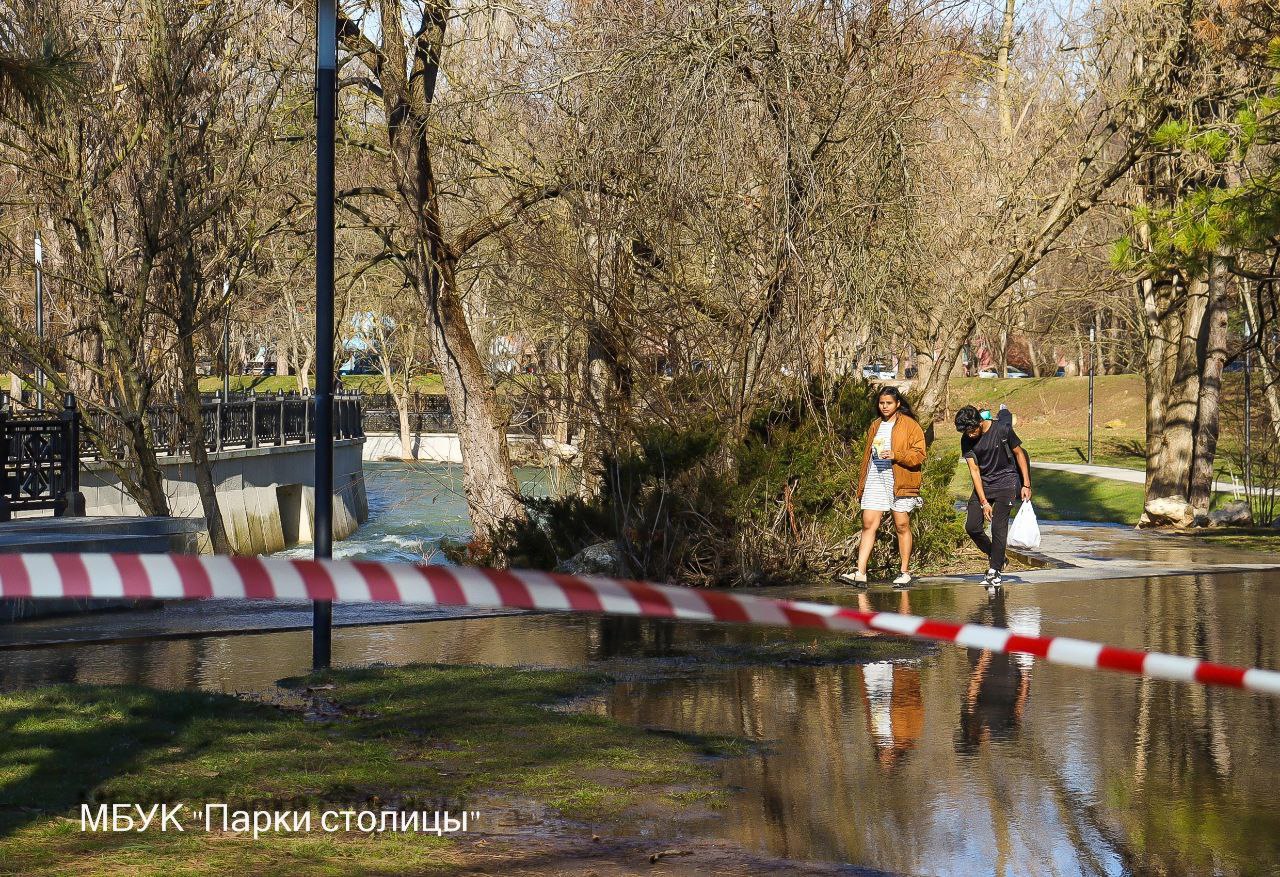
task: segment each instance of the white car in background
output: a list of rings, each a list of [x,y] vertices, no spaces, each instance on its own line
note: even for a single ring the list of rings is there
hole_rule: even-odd
[[[1010,367],[1007,371],[1007,378],[1026,378],[1031,377],[1027,373]],[[994,370],[987,369],[979,372],[979,377],[984,378],[990,378],[999,377],[998,373]]]
[[[896,371],[881,364],[870,364],[863,367],[862,372],[863,377],[868,378],[882,380],[894,380],[898,377]]]

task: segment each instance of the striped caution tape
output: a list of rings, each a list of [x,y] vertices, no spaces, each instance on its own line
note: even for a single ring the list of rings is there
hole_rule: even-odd
[[[1056,664],[1119,671],[1167,680],[1227,686],[1280,696],[1280,672],[1223,665],[1186,657],[1118,648],[1072,638],[1028,636],[982,625],[958,624],[897,613],[865,612],[837,606],[660,585],[645,582],[535,572],[352,561],[186,555],[72,554],[0,554],[0,598],[141,598],[182,599],[213,598],[382,602],[480,608],[534,609],[845,631],[871,631],[945,642],[997,652],[1029,654]]]

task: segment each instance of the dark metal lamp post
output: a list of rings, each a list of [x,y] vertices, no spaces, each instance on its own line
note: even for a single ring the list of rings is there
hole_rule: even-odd
[[[1243,474],[1245,487],[1246,497],[1251,503],[1252,497],[1251,445],[1251,329],[1246,318],[1244,330],[1245,339],[1244,360],[1244,432],[1243,436],[1244,444]]]
[[[37,339],[40,343],[40,353],[43,357],[44,325],[44,299],[42,261],[43,257],[41,236],[37,228],[34,238],[36,311],[35,315]],[[35,373],[36,389],[36,409],[43,409],[44,403],[44,393],[45,375],[42,367],[38,365]]]
[[[1094,424],[1094,385],[1095,363],[1095,328],[1091,326],[1089,330],[1089,374],[1088,397],[1088,452],[1087,463],[1092,466],[1094,459],[1093,446]]]
[[[229,401],[229,316],[230,312],[229,289],[229,278],[224,278],[223,290],[224,298],[224,329],[222,341],[223,399],[224,403]]]
[[[334,168],[335,150],[337,38],[337,0],[317,0],[316,92],[317,172],[316,200],[316,332],[315,455],[313,548],[315,559],[332,557],[333,411],[334,260],[335,234],[334,216],[335,184]],[[328,601],[313,601],[313,669],[325,669],[331,664],[332,604]]]

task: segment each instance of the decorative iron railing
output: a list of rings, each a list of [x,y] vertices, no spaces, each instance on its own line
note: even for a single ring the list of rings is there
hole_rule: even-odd
[[[406,399],[410,433],[456,433],[456,423],[448,401],[444,396],[415,392]],[[400,429],[399,412],[392,394],[362,394],[360,397],[364,431],[398,433]],[[541,429],[541,419],[538,411],[523,405],[518,405],[510,409],[509,430],[515,433],[539,433]]]
[[[208,452],[314,442],[314,396],[294,394],[261,394],[248,393],[224,399],[219,395],[203,398],[200,404],[204,446]],[[147,415],[156,452],[163,455],[181,455],[190,451],[176,403],[149,408]],[[102,458],[102,446],[117,459],[124,457],[124,435],[116,419],[87,424],[80,447],[82,459]],[[356,394],[336,394],[333,399],[334,439],[348,439],[363,436],[360,397]]]
[[[84,497],[79,491],[79,415],[76,410],[74,396],[67,394],[61,412],[36,412],[17,414],[11,410],[7,396],[0,396],[0,521],[9,521],[16,511],[52,510],[55,516],[84,515]]]
[[[6,394],[0,394],[0,521],[11,520],[14,512],[52,510],[56,516],[84,514],[84,497],[79,491],[80,462],[91,459],[126,459],[126,435],[117,418],[89,418],[83,422],[74,396],[68,393],[61,412],[32,410],[15,413]],[[279,394],[272,396],[248,394],[224,400],[219,397],[203,400],[200,407],[204,445],[208,452],[314,442],[314,397]],[[177,404],[151,407],[146,414],[157,454],[177,455],[189,452]],[[340,393],[333,398],[334,438],[347,439],[363,436],[360,396]]]
[[[409,430],[413,433],[448,433],[456,431],[456,425],[447,399],[442,396],[415,392],[408,399]],[[365,432],[387,432],[398,433],[400,429],[399,413],[393,396],[389,394],[365,394],[362,398],[363,423]]]

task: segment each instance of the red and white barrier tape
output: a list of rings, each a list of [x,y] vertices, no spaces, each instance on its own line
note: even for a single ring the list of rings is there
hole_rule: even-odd
[[[998,652],[1029,654],[1057,664],[1119,671],[1167,680],[1227,686],[1280,696],[1280,672],[1216,664],[1191,658],[1118,648],[1071,638],[1026,636],[995,627],[939,621],[904,614],[860,611],[842,607],[612,579],[535,572],[369,562],[196,555],[109,554],[0,554],[0,598],[213,598],[387,602],[428,605],[551,610],[846,631],[871,631],[946,642]]]

